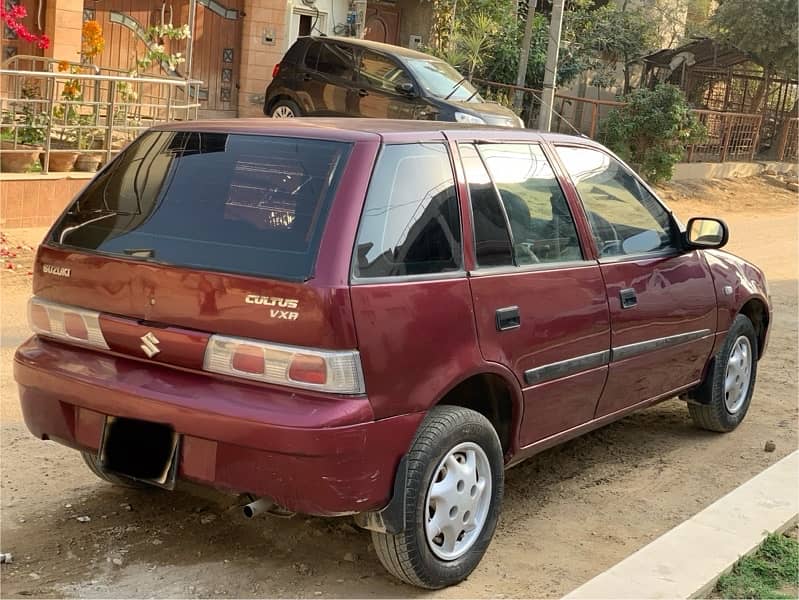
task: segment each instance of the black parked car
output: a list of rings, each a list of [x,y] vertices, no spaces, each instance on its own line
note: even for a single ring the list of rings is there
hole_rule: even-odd
[[[471,83],[446,62],[427,54],[397,46],[351,38],[309,36],[299,38],[286,53],[281,62],[274,67],[273,78],[265,93],[264,114],[278,119],[309,115],[390,118],[453,121],[515,127],[523,127],[523,122],[509,109],[497,103],[485,101]]]

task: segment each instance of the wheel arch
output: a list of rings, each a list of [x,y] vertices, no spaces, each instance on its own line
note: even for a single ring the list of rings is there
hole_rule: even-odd
[[[488,419],[497,432],[506,462],[509,460],[517,447],[518,432],[523,412],[522,392],[513,376],[498,365],[476,371],[466,376],[446,389],[431,406],[444,405],[458,406],[476,411]]]
[[[755,329],[758,347],[757,358],[759,360],[765,350],[768,330],[770,323],[770,317],[768,308],[766,302],[757,296],[753,296],[744,303],[737,313],[747,317],[752,323]]]

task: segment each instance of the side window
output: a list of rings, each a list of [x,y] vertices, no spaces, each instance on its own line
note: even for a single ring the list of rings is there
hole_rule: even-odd
[[[322,43],[319,52],[317,68],[320,73],[341,78],[352,79],[354,72],[354,63],[353,52],[349,47],[337,44],[329,43]]]
[[[308,69],[313,70],[317,70],[317,66],[322,45],[321,43],[316,42],[312,42],[308,46],[304,60],[304,66]]]
[[[474,146],[464,144],[459,147],[462,163],[468,184],[474,232],[476,257],[478,266],[485,267],[507,266],[514,264],[513,252],[506,217],[489,176],[481,159]]]
[[[480,144],[478,150],[499,192],[510,226],[516,265],[582,260],[577,231],[565,197],[554,173],[540,146],[536,144]]]
[[[660,251],[674,246],[674,234],[669,214],[652,194],[642,186],[634,175],[619,162],[604,152],[595,149],[560,146],[557,150],[580,195],[601,257]]]
[[[392,92],[396,92],[396,85],[403,83],[411,83],[409,76],[401,66],[388,58],[382,55],[369,50],[364,50],[361,55],[359,70],[359,79],[367,85],[374,88]]]
[[[354,260],[354,276],[360,278],[368,278],[443,273],[460,270],[462,266],[462,257],[459,210],[453,174],[446,146],[442,144],[386,145],[379,158],[372,177],[359,227]]]

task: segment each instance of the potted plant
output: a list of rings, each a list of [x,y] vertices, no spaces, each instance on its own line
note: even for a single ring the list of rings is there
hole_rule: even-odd
[[[53,132],[55,136],[50,139],[49,171],[62,172],[71,171],[78,157],[78,142],[80,130],[80,116],[78,106],[74,103],[81,98],[82,91],[80,83],[77,79],[69,79],[64,82],[61,94],[62,103],[54,105],[52,113]],[[78,68],[64,60],[58,64],[58,71],[73,74],[78,72]],[[41,155],[40,160],[43,168],[45,164],[45,156]]]
[[[42,144],[45,139],[48,122],[47,114],[41,113],[35,113],[28,107],[24,107],[23,112],[23,121],[14,121],[4,118],[4,124],[0,133],[0,171],[16,173],[27,172],[34,163],[42,150]]]
[[[94,148],[96,134],[96,130],[90,129],[86,132],[81,131],[79,134],[78,143],[79,150],[85,151],[79,154],[75,163],[75,170],[83,172],[93,172],[97,171],[102,161],[102,154],[97,152],[84,152]]]

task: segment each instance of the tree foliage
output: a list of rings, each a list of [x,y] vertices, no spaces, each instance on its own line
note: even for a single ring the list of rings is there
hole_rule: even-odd
[[[514,0],[430,0],[434,8],[429,50],[478,78],[511,84],[515,82],[527,11]],[[557,85],[568,85],[582,72],[590,70],[594,73],[593,86],[610,87],[617,85],[616,74],[620,66],[625,72],[625,82],[629,83],[629,64],[657,46],[657,31],[648,5],[622,6],[612,3],[596,8],[593,0],[572,0],[566,4],[558,68]],[[536,11],[534,18],[526,79],[527,87],[540,88],[543,82],[549,31],[549,16]]]
[[[645,179],[652,183],[670,179],[673,173],[674,165],[682,159],[688,145],[701,142],[707,136],[704,126],[696,119],[679,88],[669,84],[661,84],[652,89],[637,89],[624,98],[626,105],[612,110],[601,124],[600,139],[624,160],[634,165]]]
[[[757,62],[767,70],[774,70],[790,77],[796,77],[799,66],[797,58],[799,51],[797,40],[799,33],[797,6],[796,0],[724,0],[711,19],[711,24],[714,28],[720,40],[752,55]]]

